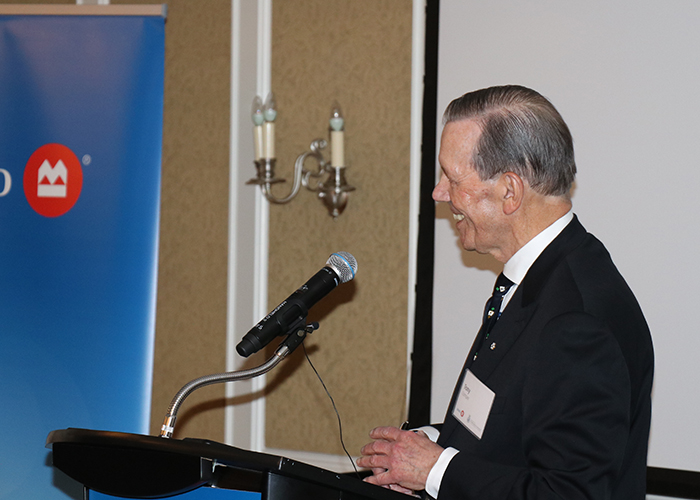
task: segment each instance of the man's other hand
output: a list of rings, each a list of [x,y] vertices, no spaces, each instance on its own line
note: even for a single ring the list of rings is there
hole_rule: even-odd
[[[413,491],[423,490],[429,473],[444,449],[431,441],[423,432],[403,431],[395,427],[377,427],[370,432],[370,436],[373,440],[361,449],[362,456],[357,461],[358,466],[371,469],[374,475],[364,478],[366,482],[405,492],[397,486]]]

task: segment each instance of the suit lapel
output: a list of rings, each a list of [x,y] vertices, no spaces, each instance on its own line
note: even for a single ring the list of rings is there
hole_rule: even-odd
[[[471,369],[475,376],[488,386],[487,379],[516,341],[520,334],[524,329],[536,308],[536,304],[531,304],[529,307],[508,311],[508,306],[494,327],[487,341],[482,345],[480,353],[476,361],[473,360],[474,352],[474,345],[472,348],[460,374],[460,378],[452,395],[438,443],[442,446],[449,442],[449,438],[457,428],[461,428],[461,424],[451,415],[467,370]],[[517,300],[521,290],[517,290],[512,300]],[[495,343],[495,348],[491,349],[492,343]]]
[[[537,307],[537,303],[532,303],[525,307],[514,308],[509,311],[510,303],[494,327],[487,341],[485,341],[477,360],[473,362],[473,355],[468,367],[485,384],[489,377],[516,342],[520,335],[524,330],[535,311]],[[513,298],[514,300],[518,299],[521,291],[517,290]]]

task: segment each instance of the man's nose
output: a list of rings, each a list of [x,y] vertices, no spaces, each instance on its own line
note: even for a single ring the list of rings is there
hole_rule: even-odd
[[[449,202],[450,200],[447,188],[447,182],[446,178],[443,174],[435,187],[432,193],[432,197],[435,201],[440,202]]]

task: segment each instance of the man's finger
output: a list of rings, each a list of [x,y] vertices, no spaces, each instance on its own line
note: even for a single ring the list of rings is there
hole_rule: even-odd
[[[414,494],[413,490],[404,487],[397,484],[391,484],[387,486],[390,488],[388,489],[402,493],[410,495]]]
[[[372,455],[365,455],[357,459],[357,465],[364,468],[375,469],[379,469],[386,470],[389,465],[389,459],[384,455],[370,454]]]
[[[371,476],[369,476],[364,479],[366,482],[380,486],[388,486],[394,483],[388,470],[381,469],[385,471]]]
[[[361,454],[364,455],[389,454],[391,450],[391,446],[388,442],[384,441],[374,441],[364,446],[361,450]]]
[[[373,439],[381,439],[389,441],[395,441],[402,431],[396,427],[385,426],[374,428],[370,433],[370,437]]]

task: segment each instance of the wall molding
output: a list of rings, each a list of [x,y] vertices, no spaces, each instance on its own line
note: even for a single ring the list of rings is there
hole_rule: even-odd
[[[259,0],[255,3],[241,0],[232,0],[231,39],[231,89],[229,229],[228,304],[226,370],[231,371],[250,367],[251,361],[241,358],[234,348],[251,326],[267,313],[267,267],[268,257],[269,207],[259,191],[244,183],[254,174],[250,110],[253,94],[266,95],[270,89],[271,45],[271,0]],[[254,451],[264,451],[265,405],[264,397],[256,396],[262,393],[265,383],[265,376],[250,381],[226,384],[227,403],[225,413],[225,443]],[[254,54],[250,49],[252,44],[255,48]]]

